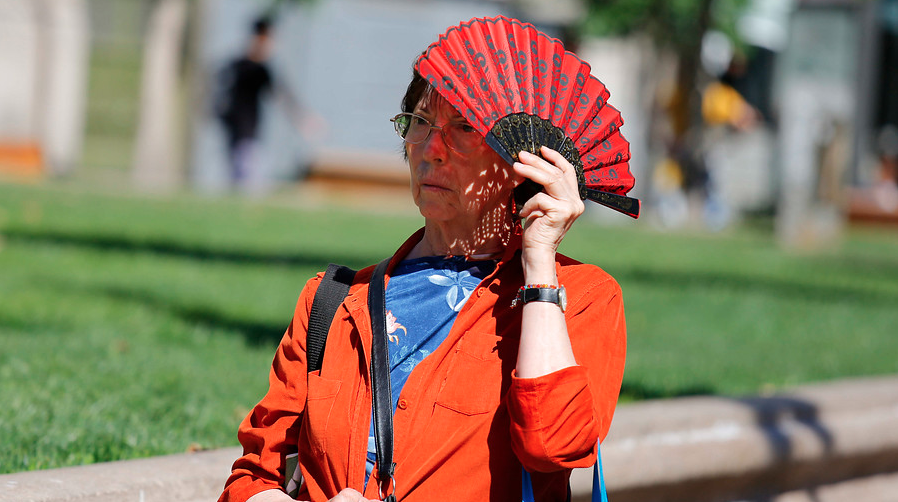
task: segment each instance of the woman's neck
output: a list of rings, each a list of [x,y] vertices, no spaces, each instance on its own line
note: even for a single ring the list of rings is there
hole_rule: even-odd
[[[503,209],[488,214],[483,218],[471,225],[463,225],[456,221],[441,221],[425,220],[425,231],[422,239],[409,254],[408,258],[414,258],[426,256],[463,256],[481,259],[496,258],[500,257],[509,241],[512,230],[512,224],[507,212]]]

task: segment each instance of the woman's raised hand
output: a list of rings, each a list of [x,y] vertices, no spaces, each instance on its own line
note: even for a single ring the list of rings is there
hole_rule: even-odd
[[[551,271],[554,276],[554,263],[555,253],[566,233],[573,223],[584,211],[584,204],[580,198],[576,170],[560,153],[546,147],[541,147],[542,157],[523,151],[519,153],[519,162],[515,162],[514,169],[517,174],[542,185],[544,190],[538,193],[525,203],[520,213],[521,217],[526,219],[523,230],[522,257],[524,261],[525,275],[529,275],[528,265],[542,264],[548,266],[551,262]],[[528,277],[527,282],[546,282],[548,277]]]

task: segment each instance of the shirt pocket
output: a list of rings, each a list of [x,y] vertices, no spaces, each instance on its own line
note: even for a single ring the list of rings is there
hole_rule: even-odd
[[[435,401],[436,405],[463,415],[472,416],[494,412],[499,408],[510,377],[511,370],[514,366],[514,360],[507,361],[507,356],[502,349],[504,343],[502,337],[495,334],[469,331],[463,335],[454,355],[447,378]]]
[[[311,451],[316,457],[322,457],[326,455],[328,446],[327,442],[329,434],[328,428],[336,399],[342,384],[340,381],[323,378],[313,373],[308,373],[308,388],[306,408],[306,424],[305,431]],[[334,437],[337,442],[345,442],[346,438]]]

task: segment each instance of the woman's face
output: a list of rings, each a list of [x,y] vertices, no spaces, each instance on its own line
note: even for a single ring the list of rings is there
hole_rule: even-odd
[[[411,174],[411,188],[414,201],[425,218],[437,221],[465,223],[479,221],[489,214],[495,214],[497,209],[505,209],[510,200],[514,182],[512,169],[497,153],[484,142],[472,152],[460,153],[450,148],[438,129],[434,129],[423,143],[406,145]],[[437,127],[452,123],[467,123],[454,108],[436,92],[427,94],[412,112],[421,116]]]

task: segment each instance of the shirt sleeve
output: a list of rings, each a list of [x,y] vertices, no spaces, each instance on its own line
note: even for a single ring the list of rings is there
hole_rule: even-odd
[[[259,492],[271,489],[282,489],[285,477],[285,456],[297,452],[297,443],[307,389],[306,335],[308,323],[308,313],[321,275],[309,281],[300,296],[293,318],[276,351],[269,375],[269,388],[266,394],[241,423],[238,432],[238,438],[244,449],[244,455],[235,462],[219,502],[242,502]]]
[[[609,275],[607,279],[581,291],[577,298],[571,298],[570,307],[566,315],[568,331],[578,365],[535,378],[518,378],[513,373],[511,386],[506,398],[511,424],[512,448],[524,467],[530,472],[549,472],[592,465],[595,461],[598,441],[607,435],[620,390],[623,374],[626,349],[626,329],[620,287]]]

